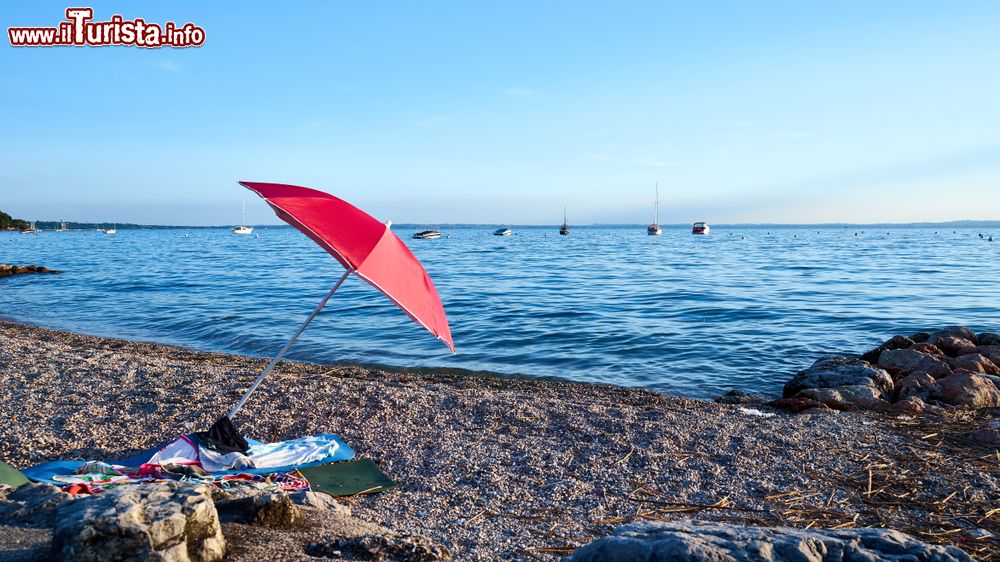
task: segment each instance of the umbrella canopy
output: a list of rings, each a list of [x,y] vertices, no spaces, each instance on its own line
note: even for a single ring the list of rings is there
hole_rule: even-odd
[[[245,187],[255,192],[267,202],[281,219],[295,227],[327,251],[345,267],[380,291],[412,319],[440,339],[454,352],[455,350],[445,312],[434,285],[426,271],[405,244],[383,223],[345,201],[321,191],[299,186],[271,183],[239,182]]]

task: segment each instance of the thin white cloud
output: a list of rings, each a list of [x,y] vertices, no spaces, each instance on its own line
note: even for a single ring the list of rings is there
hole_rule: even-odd
[[[647,166],[658,167],[674,167],[682,165],[680,162],[672,161],[653,160],[647,159],[635,159],[631,161],[636,164]]]
[[[182,70],[182,66],[174,61],[170,60],[163,60],[156,65],[161,69],[173,72],[178,72]]]
[[[504,95],[514,97],[523,97],[532,95],[534,92],[529,89],[521,87],[510,87],[502,90],[501,91]]]
[[[450,116],[435,115],[437,116],[428,116],[410,120],[410,123],[416,126],[423,127],[429,127],[449,122],[453,120]]]
[[[315,120],[310,122],[299,125],[296,129],[300,132],[304,132],[321,128],[327,124],[323,121],[319,120]]]

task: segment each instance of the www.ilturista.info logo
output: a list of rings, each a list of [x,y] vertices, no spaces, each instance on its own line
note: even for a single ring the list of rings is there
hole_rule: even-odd
[[[126,20],[120,15],[113,15],[109,21],[92,21],[94,12],[92,8],[66,8],[66,21],[62,21],[55,27],[8,27],[8,33],[11,45],[15,47],[40,46],[135,46],[147,48],[174,47],[178,48],[191,47],[200,47],[205,41],[205,30],[189,22],[180,27],[171,21],[161,25],[147,22],[141,18]]]

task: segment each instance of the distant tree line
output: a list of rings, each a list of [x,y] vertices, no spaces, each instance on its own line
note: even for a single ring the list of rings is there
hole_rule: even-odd
[[[0,230],[23,230],[27,229],[29,225],[26,221],[19,219],[14,219],[8,214],[0,210]]]

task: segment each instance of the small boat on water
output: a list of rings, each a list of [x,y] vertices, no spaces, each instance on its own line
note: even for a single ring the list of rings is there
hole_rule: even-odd
[[[29,228],[21,231],[21,234],[37,234],[38,232],[36,224],[33,220],[29,226]]]
[[[657,236],[662,234],[662,229],[658,222],[659,201],[658,188],[658,182],[656,185],[656,197],[654,205],[654,222],[647,226],[647,234],[651,236]]]
[[[67,221],[61,221],[59,226],[57,230],[59,232],[65,232],[69,230]]]
[[[506,227],[502,227],[497,229],[493,233],[493,235],[498,236],[512,236],[512,230]]]
[[[241,225],[235,227],[230,231],[234,234],[241,235],[249,235],[253,233],[253,227],[247,226],[246,225],[245,200],[242,206],[242,218]]]
[[[113,235],[117,233],[116,225],[113,225],[113,227],[104,231],[104,234],[109,235]]]
[[[693,224],[692,234],[697,235],[709,235],[711,230],[710,226],[704,222],[697,222]]]
[[[413,234],[412,237],[414,239],[437,239],[442,237],[440,231],[434,230],[425,230]]]
[[[570,235],[570,230],[568,224],[566,212],[566,207],[564,207],[564,222],[561,227],[559,231],[559,235]]]

